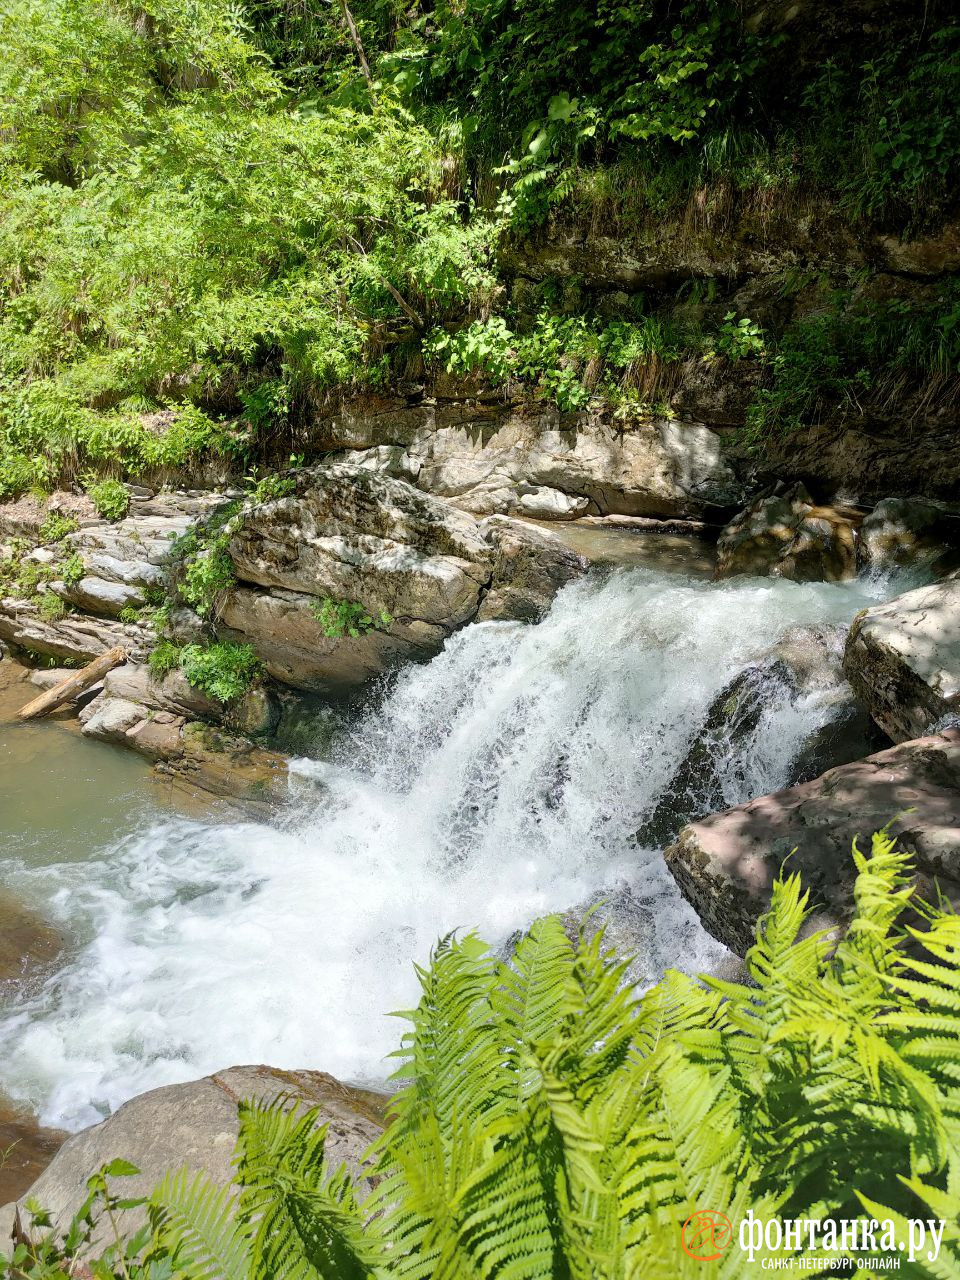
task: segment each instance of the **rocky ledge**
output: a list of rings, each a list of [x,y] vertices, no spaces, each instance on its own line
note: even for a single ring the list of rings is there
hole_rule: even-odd
[[[222,631],[232,639],[251,642],[271,675],[290,686],[322,691],[358,685],[402,662],[432,656],[451,632],[473,621],[512,619],[531,622],[543,615],[559,588],[585,571],[588,562],[550,533],[516,520],[496,516],[480,520],[403,482],[352,463],[306,470],[298,475],[296,495],[245,508],[236,521],[228,548],[238,580],[222,608]],[[359,603],[374,625],[332,636],[317,615],[325,600]]]

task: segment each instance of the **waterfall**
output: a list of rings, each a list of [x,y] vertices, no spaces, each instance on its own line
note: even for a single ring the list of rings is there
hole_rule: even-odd
[[[316,1067],[353,1081],[383,1080],[402,1025],[385,1015],[417,1001],[414,962],[424,964],[436,939],[454,929],[472,930],[499,946],[539,914],[607,898],[618,940],[636,953],[635,978],[650,983],[670,965],[694,972],[718,964],[725,955],[678,893],[657,849],[634,841],[686,757],[717,694],[789,628],[802,623],[843,624],[883,592],[877,582],[835,585],[744,579],[719,584],[639,567],[584,579],[563,591],[541,624],[487,623],[462,630],[430,664],[409,667],[339,734],[323,759],[294,765],[294,803],[277,824],[166,820],[130,833],[91,862],[55,865],[32,871],[4,863],[6,881],[41,876],[53,912],[83,932],[84,942],[61,973],[0,1020],[0,1088],[38,1108],[44,1121],[76,1127],[94,1121],[135,1093],[237,1063],[264,1061],[279,1067]],[[831,716],[830,699],[785,690],[781,681],[741,742],[723,742],[722,787],[727,804],[786,785],[801,744]]]

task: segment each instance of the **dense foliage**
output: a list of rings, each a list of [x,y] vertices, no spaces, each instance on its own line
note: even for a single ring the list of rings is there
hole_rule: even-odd
[[[936,223],[952,203],[960,170],[960,31],[939,2],[872,32],[868,47],[845,36],[824,60],[814,38],[798,60],[790,33],[766,28],[732,0],[554,5],[538,0],[307,5],[287,0],[198,0],[187,6],[164,0],[8,0],[0,18],[0,496],[80,478],[162,477],[216,458],[239,472],[287,454],[334,389],[380,386],[470,364],[479,326],[492,355],[484,369],[574,409],[611,385],[647,407],[665,393],[662,365],[723,351],[724,308],[688,333],[656,334],[663,321],[637,296],[615,320],[636,330],[604,337],[607,318],[544,285],[532,308],[512,296],[499,250],[549,217],[630,228],[648,218],[680,218],[691,198],[707,208],[819,189],[849,218],[869,217],[898,231]],[[957,369],[956,298],[932,318],[947,333],[946,358]],[[589,354],[571,368],[592,343],[614,373],[597,382]],[[643,353],[642,372],[624,378],[628,349]],[[733,349],[759,361],[761,344]],[[733,325],[757,325],[756,317],[735,315]]]
[[[853,923],[835,951],[822,933],[804,934],[809,900],[795,875],[778,881],[740,983],[671,975],[642,997],[625,984],[626,963],[605,950],[600,934],[571,939],[559,918],[541,920],[506,962],[473,937],[441,942],[421,979],[422,997],[403,1040],[391,1121],[372,1153],[378,1185],[364,1202],[345,1171],[326,1167],[317,1116],[249,1103],[241,1107],[236,1217],[229,1194],[183,1172],[168,1177],[149,1201],[150,1223],[134,1241],[108,1250],[96,1273],[105,1277],[342,1280],[411,1277],[540,1280],[749,1274],[736,1246],[707,1271],[680,1248],[680,1225],[693,1209],[709,1207],[737,1222],[750,1208],[756,1217],[892,1220],[925,1216],[948,1221],[937,1264],[917,1260],[909,1274],[947,1276],[960,1274],[960,1091],[956,1050],[960,1033],[960,918],[910,901],[909,860],[878,834],[870,857],[853,850],[858,872]],[[67,1239],[22,1245],[16,1264],[25,1277],[46,1277],[83,1254],[92,1216],[123,1201],[103,1185],[101,1173]],[[823,1270],[844,1255],[843,1243],[818,1255]],[[907,903],[926,919],[922,930],[904,921]]]

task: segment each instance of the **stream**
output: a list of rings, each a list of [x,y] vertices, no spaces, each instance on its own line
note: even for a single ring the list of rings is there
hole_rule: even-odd
[[[414,963],[425,964],[439,935],[472,928],[498,948],[538,915],[604,899],[614,937],[636,955],[633,976],[646,985],[672,965],[691,972],[719,967],[728,958],[678,893],[657,848],[637,847],[634,837],[682,763],[712,701],[732,677],[798,623],[847,624],[860,608],[894,592],[882,583],[800,584],[772,579],[710,580],[701,561],[680,565],[672,560],[597,571],[563,590],[541,624],[483,623],[458,632],[431,663],[408,667],[350,717],[321,751],[294,763],[292,804],[277,823],[222,821],[170,812],[150,791],[144,764],[47,725],[42,747],[4,771],[1,881],[68,931],[72,941],[65,963],[41,987],[0,1009],[0,1090],[36,1111],[44,1123],[73,1129],[96,1121],[135,1093],[230,1065],[263,1061],[282,1068],[314,1067],[354,1082],[381,1082],[402,1027],[387,1014],[417,1001]],[[741,741],[725,743],[717,767],[728,804],[788,785],[800,746],[831,717],[830,698],[771,689],[758,723]],[[95,769],[96,787],[82,785]]]

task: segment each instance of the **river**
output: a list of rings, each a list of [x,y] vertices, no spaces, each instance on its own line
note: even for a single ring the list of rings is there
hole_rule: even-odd
[[[538,915],[606,897],[616,936],[636,951],[635,978],[649,983],[671,965],[691,972],[719,965],[726,956],[678,893],[657,848],[636,847],[634,837],[688,750],[711,702],[733,676],[797,623],[847,624],[859,609],[891,592],[880,583],[800,584],[770,579],[708,580],[699,562],[690,569],[640,565],[592,574],[564,590],[539,626],[488,622],[456,633],[432,662],[408,668],[360,709],[315,758],[298,761],[290,808],[277,823],[225,821],[166,812],[138,762],[47,725],[34,729],[36,749],[3,776],[2,882],[61,923],[74,940],[64,964],[39,988],[0,1010],[0,1090],[37,1111],[45,1123],[74,1128],[93,1122],[137,1092],[241,1062],[319,1068],[352,1081],[381,1082],[402,1025],[386,1015],[417,1001],[414,962],[425,964],[439,935],[471,928],[498,947]],[[831,715],[829,699],[780,691],[744,741],[725,744],[720,770],[727,804],[789,784],[793,760],[806,737]]]

